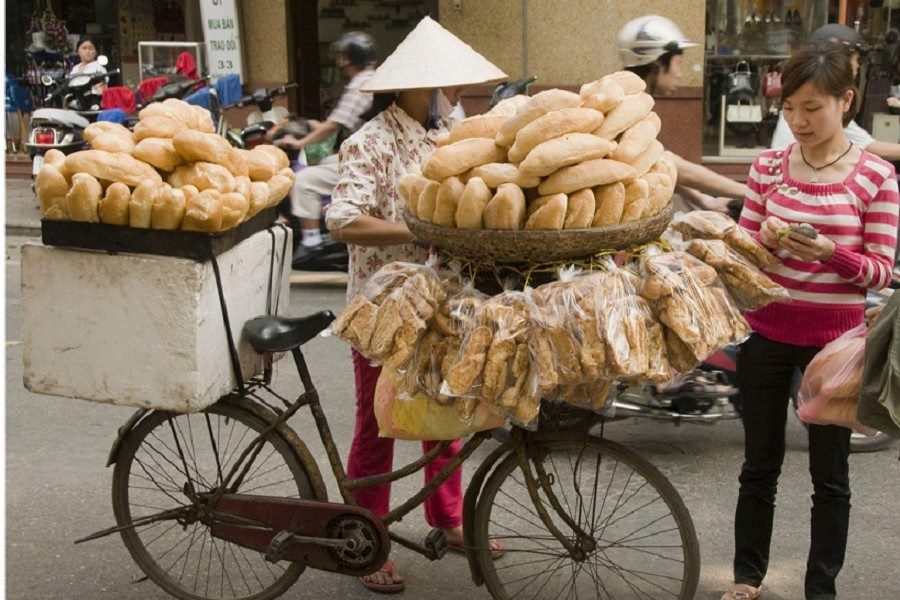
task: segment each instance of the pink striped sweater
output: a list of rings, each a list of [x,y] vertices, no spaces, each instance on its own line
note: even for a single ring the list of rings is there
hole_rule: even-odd
[[[833,257],[824,263],[803,261],[782,250],[774,251],[783,263],[765,271],[772,279],[789,290],[792,301],[767,306],[747,314],[747,320],[755,331],[769,339],[801,346],[823,346],[862,322],[866,290],[882,289],[890,282],[897,241],[899,196],[896,172],[891,164],[864,150],[855,168],[845,180],[839,183],[815,184],[794,180],[789,173],[788,158],[791,146],[783,151],[770,150],[761,153],[751,168],[740,225],[757,237],[762,221],[773,215],[788,223],[809,223],[837,244]]]

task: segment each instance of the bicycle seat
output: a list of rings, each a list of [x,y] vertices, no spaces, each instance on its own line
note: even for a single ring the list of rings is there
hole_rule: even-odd
[[[243,328],[243,333],[246,339],[257,352],[285,352],[301,346],[309,341],[329,326],[337,317],[330,311],[323,311],[305,317],[293,318],[274,316],[261,316],[248,321]]]

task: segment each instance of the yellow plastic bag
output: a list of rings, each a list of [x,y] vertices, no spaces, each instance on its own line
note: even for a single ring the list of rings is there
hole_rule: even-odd
[[[461,419],[454,403],[442,406],[422,394],[408,395],[400,388],[401,380],[397,373],[386,366],[382,371],[376,386],[374,405],[374,410],[381,437],[409,440],[454,440],[475,432],[502,426],[505,419],[494,414],[483,404],[479,403],[470,419]]]

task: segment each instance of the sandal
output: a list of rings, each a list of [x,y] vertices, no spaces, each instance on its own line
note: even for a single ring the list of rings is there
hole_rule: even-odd
[[[755,588],[747,584],[735,584],[730,586],[727,592],[722,596],[720,600],[752,600],[759,598],[762,587]],[[748,589],[746,590],[735,590],[733,585],[741,585]]]
[[[394,566],[393,561],[389,560],[377,571],[369,575],[359,578],[362,585],[368,589],[377,593],[388,594],[398,593],[405,590],[405,581],[397,582],[393,582]],[[377,573],[384,573],[391,581],[391,583],[380,583],[366,579]]]
[[[502,542],[494,540],[489,540],[492,545],[491,554],[492,559],[496,561],[497,560],[506,554],[506,547]],[[448,543],[448,548],[452,551],[462,554],[466,554],[466,547],[462,544]]]

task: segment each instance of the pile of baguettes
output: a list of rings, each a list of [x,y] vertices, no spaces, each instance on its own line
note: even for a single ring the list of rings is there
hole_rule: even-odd
[[[677,176],[673,162],[665,156],[662,144],[656,139],[662,123],[653,110],[654,100],[645,90],[643,79],[623,70],[582,86],[579,94],[558,89],[545,90],[531,97],[517,96],[501,102],[486,114],[470,117],[456,124],[423,163],[420,172],[402,177],[399,187],[411,214],[421,220],[441,226],[477,230],[554,230],[599,227],[648,218],[666,207],[674,189]]]
[[[105,122],[92,123],[83,133],[91,148],[67,156],[56,150],[49,150],[34,184],[44,219],[82,221],[140,228],[218,232],[230,229],[283,199],[292,187],[294,178],[287,155],[275,146],[259,146],[250,151],[233,148],[224,138],[216,134],[209,111],[174,99],[148,105],[139,112],[140,121],[132,132],[122,125]]]

